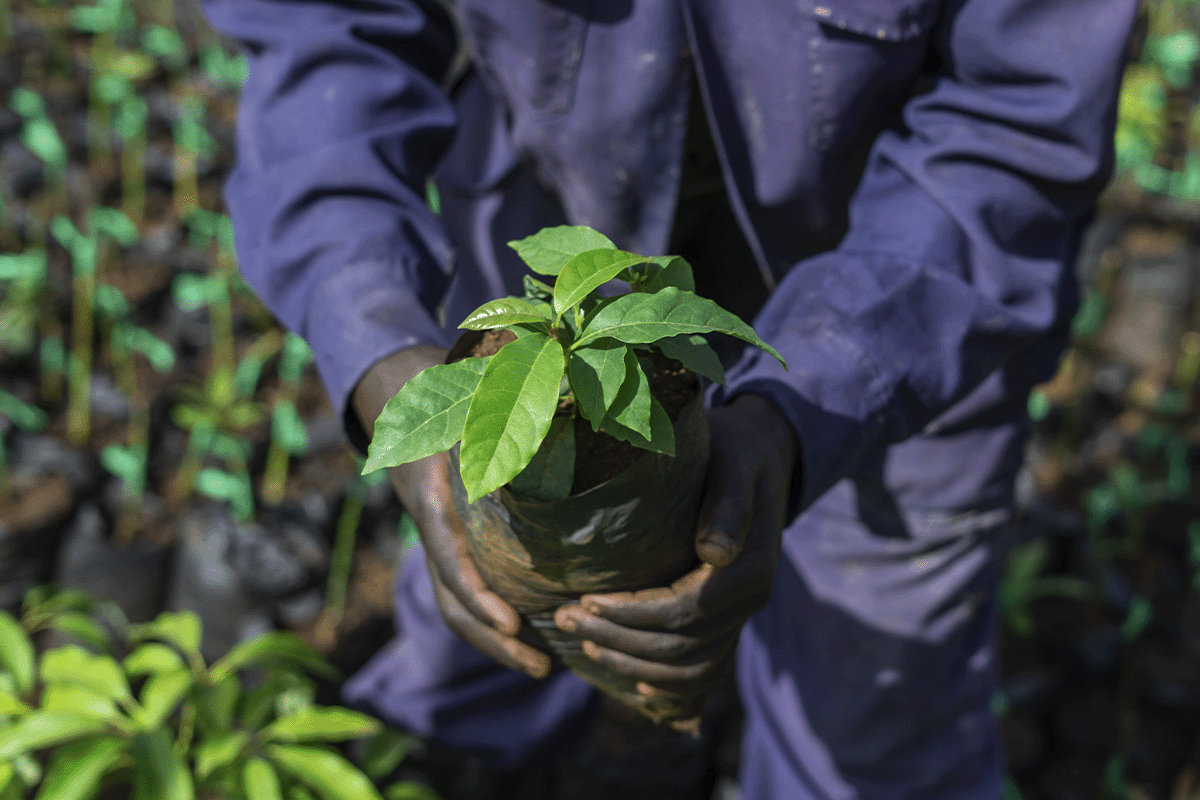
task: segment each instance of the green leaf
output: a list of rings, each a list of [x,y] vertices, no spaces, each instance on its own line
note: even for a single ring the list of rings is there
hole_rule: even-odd
[[[560,318],[568,309],[573,308],[598,287],[630,267],[648,260],[642,256],[606,247],[585,251],[575,256],[562,267],[554,286],[553,301],[556,319]]]
[[[132,800],[194,800],[194,789],[191,775],[181,758],[174,751],[169,733],[164,728],[138,733],[130,742],[134,763],[134,772]]]
[[[293,664],[319,675],[335,678],[338,674],[337,670],[325,661],[317,651],[293,634],[285,632],[269,632],[240,643],[213,665],[211,672],[213,682],[220,681],[235,670],[253,666],[265,666],[281,664]]]
[[[150,639],[157,639],[173,645],[180,649],[185,655],[198,657],[201,638],[201,627],[199,618],[194,612],[186,611],[163,612],[150,622],[135,626],[131,632],[131,638],[138,642]]]
[[[19,695],[25,695],[32,691],[34,685],[35,669],[35,653],[32,643],[19,623],[8,612],[0,611],[0,667],[12,675]]]
[[[20,754],[60,744],[84,736],[100,732],[106,726],[102,720],[73,712],[40,710],[32,712],[0,732],[0,762],[12,759]]]
[[[360,759],[364,772],[376,782],[381,781],[391,774],[420,742],[412,735],[390,728],[385,728],[366,742]]]
[[[544,229],[524,239],[508,243],[534,272],[545,275],[558,275],[570,259],[583,252],[600,248],[615,248],[614,244],[606,237],[594,230],[585,226],[559,226]]]
[[[184,661],[176,650],[163,644],[151,642],[139,646],[123,660],[123,666],[126,674],[132,677],[175,671],[186,668]]]
[[[683,335],[659,340],[653,344],[666,356],[679,361],[685,368],[714,382],[725,385],[725,376],[722,364],[717,354],[701,335]]]
[[[87,221],[89,229],[92,233],[107,235],[123,246],[129,247],[137,243],[140,239],[140,234],[136,226],[123,212],[116,208],[105,206],[92,206],[87,213]]]
[[[588,347],[572,351],[568,360],[568,375],[579,414],[591,422],[594,430],[598,429],[626,378],[629,369],[626,360],[629,348],[614,339],[600,339]]]
[[[673,287],[667,287],[654,294],[633,293],[620,297],[597,311],[587,324],[581,336],[575,341],[573,348],[580,348],[603,337],[612,337],[628,344],[653,343],[661,339],[683,334],[721,332],[762,348],[773,356],[786,368],[786,364],[776,351],[760,339],[752,328],[735,315],[721,308],[712,301]]]
[[[557,405],[564,366],[564,353],[558,342],[548,336],[534,333],[520,338],[503,347],[492,359],[485,370],[468,410],[463,432],[461,452],[461,473],[470,503],[508,482],[528,464],[549,430],[550,422]]]
[[[429,367],[410,379],[398,393],[388,401],[376,422],[363,473],[414,461],[450,449],[462,436],[471,399],[493,356],[483,358],[466,358],[452,364]]]
[[[440,796],[435,791],[429,787],[414,781],[403,781],[390,785],[384,792],[386,800],[440,800]]]
[[[17,697],[16,694],[7,687],[0,686],[0,717],[10,717],[21,716],[30,712],[30,708]]]
[[[242,785],[247,798],[255,800],[282,800],[282,794],[279,779],[274,769],[266,760],[259,758],[252,758],[247,760],[242,773]]]
[[[633,350],[627,348],[625,356],[626,375],[614,399],[605,416],[606,420],[613,421],[647,439],[652,436],[651,417],[651,392],[647,376]]]
[[[97,795],[103,777],[117,762],[125,749],[125,741],[112,737],[89,737],[60,747],[55,751],[35,800],[89,800]]]
[[[672,422],[659,401],[651,395],[650,425],[651,435],[649,439],[607,416],[601,426],[601,430],[618,439],[629,442],[637,447],[673,456],[675,443]]]
[[[486,330],[522,323],[550,322],[550,318],[538,305],[519,298],[501,298],[484,304],[471,313],[458,327],[462,329],[475,330]]]
[[[0,390],[0,416],[6,417],[19,429],[29,432],[36,432],[45,428],[49,421],[49,416],[44,410],[34,405],[26,403],[7,391]],[[0,624],[0,650],[3,650],[3,628]],[[3,658],[0,653],[0,664]]]
[[[197,748],[195,756],[195,766],[196,776],[202,780],[206,779],[210,774],[231,764],[242,754],[250,740],[250,733],[243,731],[232,731],[206,740]]]
[[[1138,638],[1154,616],[1154,608],[1151,602],[1145,597],[1139,595],[1134,597],[1130,604],[1126,619],[1122,623],[1120,630],[1122,638],[1127,642],[1131,642]]]
[[[282,771],[313,789],[325,800],[381,800],[380,795],[367,777],[342,757],[321,748],[271,744],[264,747],[265,753]]]
[[[74,713],[101,720],[107,720],[119,715],[112,699],[101,694],[88,687],[75,684],[51,683],[46,687],[41,700],[42,709],[46,711],[58,711]]]
[[[573,483],[576,451],[573,419],[566,417],[554,417],[546,438],[530,462],[511,482],[513,492],[541,501],[552,501],[564,499],[570,495]]]
[[[159,673],[151,676],[146,682],[142,690],[141,697],[142,713],[138,715],[138,723],[144,728],[148,729],[160,727],[183,701],[192,685],[192,676],[185,668],[174,671]]]
[[[232,725],[234,712],[241,693],[241,687],[236,674],[229,674],[209,685],[198,687],[195,698],[198,724],[210,735],[216,735],[220,732],[228,731]]]
[[[644,283],[643,291],[654,293],[668,286],[672,286],[690,292],[695,292],[695,285],[692,267],[684,258],[677,256],[664,256],[651,259],[652,264],[657,270],[651,270],[649,280]]]
[[[68,683],[86,687],[105,697],[116,700],[130,697],[129,686],[117,662],[109,656],[92,654],[77,645],[67,645],[46,652],[41,659],[40,677],[44,683]]]
[[[530,300],[547,301],[551,301],[553,294],[553,288],[547,284],[538,280],[528,273],[523,276],[523,286],[526,299]]]
[[[303,455],[306,451],[308,446],[308,439],[307,430],[296,408],[295,404],[287,400],[278,400],[272,411],[272,421],[271,438],[290,454],[297,456]]]
[[[348,709],[335,707],[313,707],[276,720],[264,729],[261,734],[264,740],[286,742],[323,741],[340,741],[359,738],[377,733],[382,729],[377,719]]]

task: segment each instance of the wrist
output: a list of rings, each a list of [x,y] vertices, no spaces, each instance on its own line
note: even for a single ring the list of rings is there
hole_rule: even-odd
[[[432,345],[418,345],[395,352],[373,364],[356,385],[351,395],[351,406],[368,437],[372,435],[375,423],[384,406],[411,378],[428,367],[444,363],[448,350]]]

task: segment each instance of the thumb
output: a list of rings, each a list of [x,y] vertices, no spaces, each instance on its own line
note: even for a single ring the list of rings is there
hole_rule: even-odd
[[[745,543],[752,519],[753,476],[732,458],[723,458],[720,452],[712,452],[704,497],[700,507],[695,547],[697,555],[702,561],[716,567],[725,567],[732,563],[740,553]]]

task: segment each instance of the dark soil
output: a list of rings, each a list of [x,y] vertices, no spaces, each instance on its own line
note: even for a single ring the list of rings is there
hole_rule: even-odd
[[[599,431],[593,430],[591,423],[580,416],[575,416],[574,425],[576,456],[572,494],[579,494],[619,475],[647,451]],[[676,421],[680,412],[699,391],[699,380],[677,360],[668,358],[655,349],[650,353],[655,368],[650,380],[652,394],[657,398],[672,421]],[[484,357],[495,354],[506,344],[517,338],[511,331],[500,329],[479,333],[469,332],[463,336],[451,351],[446,361],[451,362],[465,356]],[[564,400],[555,416],[574,416],[574,403]]]

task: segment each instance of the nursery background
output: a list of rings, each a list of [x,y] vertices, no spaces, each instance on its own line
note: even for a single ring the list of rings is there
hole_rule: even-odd
[[[113,603],[131,623],[146,623],[164,611],[193,611],[203,633],[196,658],[210,664],[244,641],[276,631],[294,632],[346,677],[391,636],[390,590],[394,569],[416,534],[379,473],[365,479],[315,376],[307,346],[280,328],[238,275],[219,189],[232,163],[236,99],[246,68],[236,49],[207,28],[193,0],[101,0],[97,4],[0,0],[0,607],[19,618],[28,590],[49,583]],[[1036,432],[1020,487],[1021,509],[1001,590],[1004,681],[993,707],[1004,725],[1012,797],[1052,800],[1108,798],[1200,800],[1200,505],[1194,473],[1200,462],[1200,262],[1200,1],[1145,0],[1121,93],[1117,166],[1078,266],[1087,294],[1074,323],[1075,342],[1055,378],[1030,396],[1029,410]],[[412,753],[413,777],[449,798],[537,796],[528,781],[508,784],[467,762],[447,764],[399,736],[391,752]],[[736,764],[736,725],[720,741],[706,743],[696,797],[734,797],[727,781]],[[64,623],[34,639],[43,648],[69,634],[85,642],[93,629]],[[24,603],[26,628],[55,627],[28,611],[52,596],[42,591]],[[335,703],[337,678],[316,682],[316,700]],[[433,796],[412,783],[388,797]],[[653,736],[632,723],[606,735]]]

